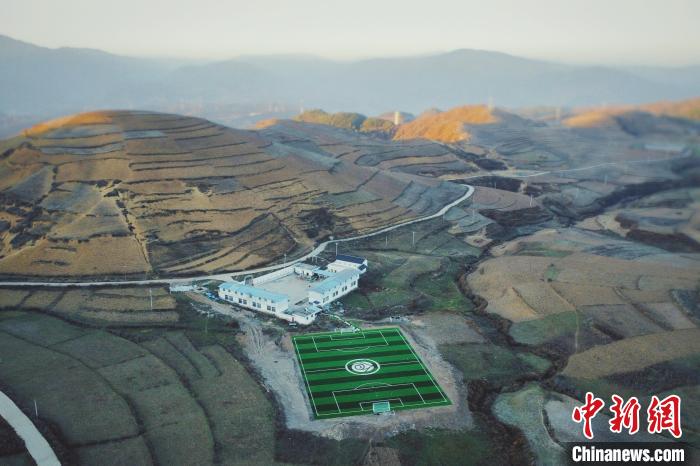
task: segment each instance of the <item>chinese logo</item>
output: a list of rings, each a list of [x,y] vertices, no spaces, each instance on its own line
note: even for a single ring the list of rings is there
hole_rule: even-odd
[[[667,431],[676,438],[680,438],[682,434],[680,416],[681,398],[676,395],[669,395],[661,400],[654,394],[646,411],[647,417],[647,433],[656,434]],[[612,395],[612,404],[609,409],[613,415],[609,422],[610,432],[620,433],[625,429],[631,435],[637,434],[640,427],[640,415],[641,405],[637,397],[631,397],[626,401],[618,395]],[[594,396],[592,392],[586,392],[584,405],[575,407],[572,413],[572,420],[577,423],[583,422],[583,434],[588,439],[594,439],[591,421],[605,407],[605,402],[601,399]]]
[[[357,375],[368,375],[376,373],[380,369],[380,365],[376,361],[369,359],[356,359],[350,361],[346,363],[345,368],[350,373]]]

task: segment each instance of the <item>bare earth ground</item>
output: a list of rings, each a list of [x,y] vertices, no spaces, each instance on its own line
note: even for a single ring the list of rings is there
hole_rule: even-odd
[[[191,295],[192,299],[210,306],[218,312],[230,316],[239,322],[246,335],[239,338],[247,356],[264,381],[264,385],[273,392],[284,412],[286,426],[291,429],[304,430],[337,439],[352,437],[380,439],[387,435],[410,429],[419,429],[434,427],[454,429],[467,428],[474,424],[466,403],[466,390],[460,374],[440,356],[435,340],[425,328],[409,323],[400,326],[410,342],[430,371],[437,378],[453,404],[445,407],[408,410],[392,416],[360,416],[344,418],[313,420],[312,413],[289,334],[284,335],[279,342],[261,330],[264,325],[252,312],[235,309],[228,305],[211,301],[199,295]],[[375,328],[369,325],[364,328]]]

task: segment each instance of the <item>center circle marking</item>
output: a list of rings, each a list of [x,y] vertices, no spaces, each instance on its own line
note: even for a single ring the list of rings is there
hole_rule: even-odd
[[[379,371],[380,367],[379,363],[373,360],[369,359],[353,359],[355,360],[348,361],[345,366],[345,369],[352,374],[357,375],[370,375],[375,373]]]

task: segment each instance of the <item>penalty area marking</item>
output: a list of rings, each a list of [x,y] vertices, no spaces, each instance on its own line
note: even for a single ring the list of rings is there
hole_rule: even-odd
[[[346,348],[331,348],[319,349],[317,343],[315,336],[311,335],[311,339],[317,352],[341,351],[342,352],[353,352],[364,351],[370,348],[386,346],[390,346],[386,338],[381,329],[375,331],[371,331],[371,333],[377,333],[384,341],[384,343],[374,344],[369,345],[360,347]],[[332,335],[323,335],[323,337],[328,336],[331,341],[340,341],[353,340],[357,339],[360,340],[369,338],[362,331],[363,337],[345,338],[334,339]]]

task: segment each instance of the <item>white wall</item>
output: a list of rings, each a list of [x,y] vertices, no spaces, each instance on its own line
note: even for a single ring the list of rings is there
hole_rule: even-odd
[[[219,296],[220,298],[235,305],[258,311],[260,311],[277,314],[286,311],[289,306],[288,299],[274,303],[259,297],[249,297],[247,293],[236,292],[233,290],[227,290],[219,289]],[[267,309],[269,305],[271,309]],[[245,303],[241,302],[242,299]]]
[[[252,279],[252,283],[254,286],[266,283],[286,276],[294,273],[294,265],[289,266],[258,277]]]
[[[358,288],[359,274],[358,275],[354,275],[350,278],[342,282],[334,288],[322,294],[313,290],[309,290],[309,302],[318,301],[322,305],[326,305],[334,301]],[[342,290],[345,286],[346,290]],[[335,297],[333,293],[337,293]]]

